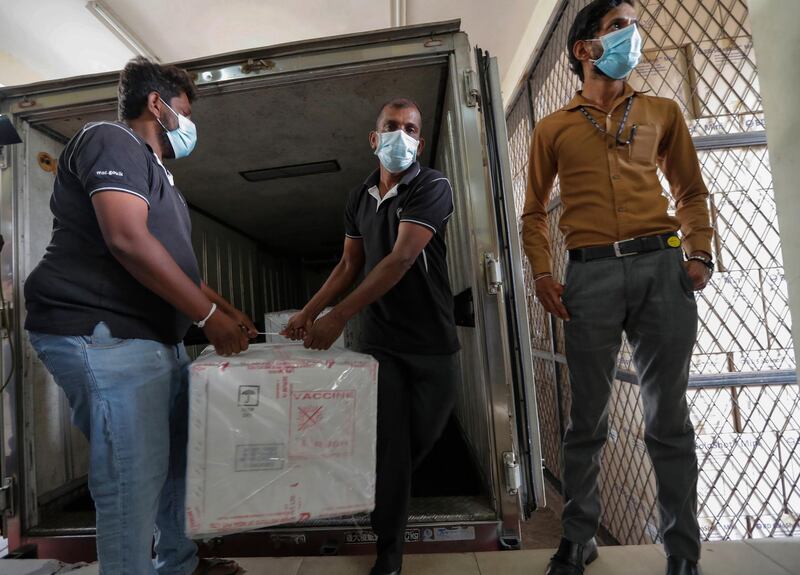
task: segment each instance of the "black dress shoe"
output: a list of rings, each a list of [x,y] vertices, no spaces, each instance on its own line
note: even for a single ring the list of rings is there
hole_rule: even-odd
[[[585,544],[578,544],[562,538],[561,543],[556,553],[552,558],[545,575],[583,575],[585,566],[591,563],[598,558],[598,553],[596,543],[593,538]]]
[[[696,562],[690,561],[686,559],[670,556],[668,559],[666,574],[669,575],[702,575],[702,571]]]

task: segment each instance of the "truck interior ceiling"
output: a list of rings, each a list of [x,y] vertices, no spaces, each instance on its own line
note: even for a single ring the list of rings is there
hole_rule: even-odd
[[[452,126],[448,127],[450,68],[446,59],[365,71],[343,70],[259,86],[246,83],[205,87],[193,106],[193,118],[198,128],[198,146],[189,158],[165,163],[192,208],[195,247],[206,282],[263,325],[264,313],[300,307],[319,288],[341,255],[344,235],[343,214],[346,196],[378,166],[367,139],[383,103],[399,95],[417,101],[423,114],[423,135],[427,144],[421,163],[446,172],[458,168]],[[37,513],[28,516],[29,524],[40,533],[90,533],[95,523],[86,483],[87,461],[85,441],[69,426],[66,401],[41,367],[35,390],[35,471]],[[415,475],[412,521],[459,512],[458,521],[496,519],[491,492],[491,467],[487,455],[488,428],[486,408],[460,408],[453,417],[441,441]],[[38,141],[53,157],[87,121],[116,120],[116,111],[109,105],[104,109],[77,110],[75,114],[40,121],[29,127],[29,146]],[[458,216],[458,211],[447,233],[451,251],[451,276],[474,277],[469,262],[455,243],[467,241],[467,224]],[[41,189],[30,189],[36,195],[39,235],[43,244],[49,236],[50,214],[46,208],[54,174],[41,175]],[[476,329],[465,323],[458,329],[465,351],[478,347]],[[472,387],[484,381],[465,368],[463,396],[472,397]],[[30,252],[31,266],[42,255],[44,244]],[[358,349],[358,329],[349,329],[351,346]],[[466,402],[480,404],[480,396]],[[41,150],[30,149],[29,158]],[[465,288],[454,284],[454,293]]]

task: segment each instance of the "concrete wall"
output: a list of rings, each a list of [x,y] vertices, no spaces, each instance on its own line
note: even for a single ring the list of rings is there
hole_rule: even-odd
[[[785,271],[788,284],[790,307],[795,323],[794,335],[795,350],[800,349],[800,330],[796,321],[800,319],[800,223],[800,194],[798,188],[798,178],[800,174],[800,110],[797,99],[800,83],[800,5],[796,0],[749,0],[748,4],[752,23],[754,44],[759,70],[759,79],[768,129],[768,144],[773,176]]]

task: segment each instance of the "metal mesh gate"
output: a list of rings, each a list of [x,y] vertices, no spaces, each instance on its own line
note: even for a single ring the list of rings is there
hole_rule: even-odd
[[[643,60],[629,81],[637,89],[679,101],[695,143],[709,190],[712,217],[716,233],[714,250],[719,269],[709,286],[697,298],[701,326],[692,362],[689,399],[697,435],[699,466],[699,517],[705,540],[800,535],[800,395],[796,382],[794,353],[764,121],[746,3],[742,0],[641,0],[637,4],[645,40]],[[643,416],[630,352],[624,344],[612,397],[610,435],[603,456],[601,487],[604,506],[603,525],[620,543],[635,544],[659,541],[655,478],[644,445]],[[554,15],[549,34],[539,49],[524,88],[508,111],[507,118],[517,214],[521,214],[524,200],[530,135],[536,121],[566,104],[580,85],[569,69],[565,49],[567,34],[574,17],[589,0],[564,0]],[[535,300],[528,261],[524,262],[545,467],[556,478],[560,476],[560,441],[567,420],[570,399],[561,322],[553,320]],[[549,209],[554,253],[564,254],[564,242],[556,226],[560,211],[557,183]],[[555,275],[563,278],[565,257],[555,257]]]

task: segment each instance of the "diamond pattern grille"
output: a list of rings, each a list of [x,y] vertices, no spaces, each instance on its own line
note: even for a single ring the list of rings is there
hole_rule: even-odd
[[[768,149],[762,136],[765,126],[746,2],[742,0],[641,0],[637,3],[644,40],[644,58],[629,80],[636,89],[678,101],[699,148],[698,155],[710,194],[710,206],[716,234],[714,248],[718,270],[709,286],[697,296],[700,326],[692,364],[692,382],[687,396],[697,434],[699,468],[699,517],[704,539],[716,540],[800,535],[800,394],[792,379],[796,366]],[[603,525],[623,544],[659,542],[655,479],[645,446],[642,408],[629,346],[623,341],[610,407],[609,438],[604,451],[601,490],[604,507]],[[563,106],[580,86],[569,68],[565,50],[569,25],[588,0],[565,0],[554,19],[548,40],[535,58],[526,86],[510,109],[507,118],[516,210],[523,213],[530,135],[535,122]],[[528,261],[524,265],[545,465],[557,478],[560,474],[560,438],[567,423],[570,400],[562,324],[551,319],[536,300]],[[557,182],[550,211],[553,254],[564,253],[564,241],[557,227],[560,210]],[[563,278],[565,257],[555,257],[555,277]],[[706,144],[709,135],[732,143]],[[756,133],[750,144],[732,142]]]

